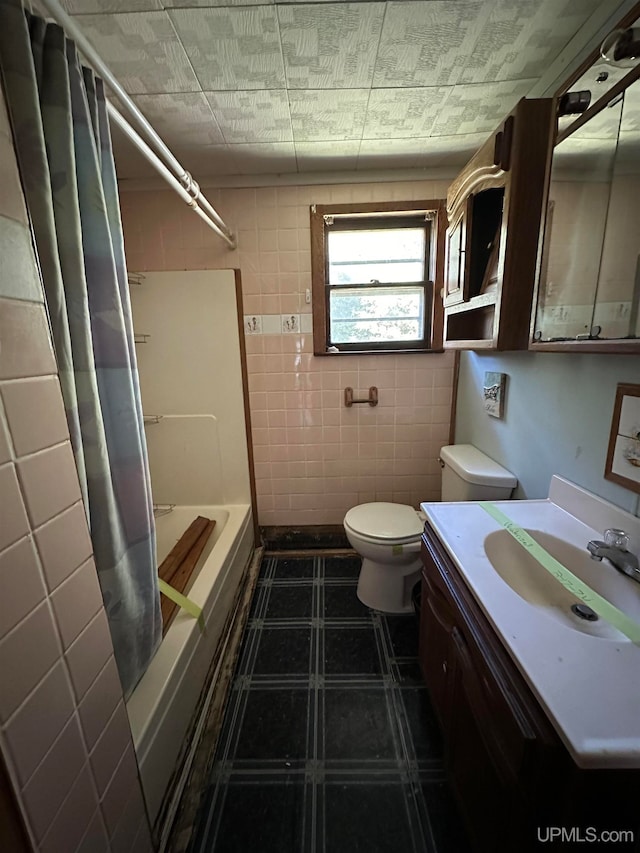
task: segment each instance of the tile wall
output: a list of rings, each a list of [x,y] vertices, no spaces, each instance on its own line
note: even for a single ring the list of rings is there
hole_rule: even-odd
[[[150,838],[125,707],[100,591],[65,418],[59,383],[5,107],[0,89],[0,252],[3,262],[0,271],[0,685],[0,749],[17,793],[34,849],[46,853],[95,853],[151,850]]]
[[[347,509],[358,503],[375,500],[411,503],[439,499],[440,487],[439,448],[448,441],[453,365],[453,354],[385,355],[313,357],[310,305],[306,295],[311,286],[309,208],[310,204],[445,198],[448,182],[420,182],[210,190],[206,195],[238,237],[238,249],[232,252],[172,191],[120,192],[127,259],[130,271],[146,271],[240,267],[242,277],[250,398],[259,518],[261,525],[340,524]],[[379,407],[342,405],[345,386],[366,394],[370,384],[379,387]]]

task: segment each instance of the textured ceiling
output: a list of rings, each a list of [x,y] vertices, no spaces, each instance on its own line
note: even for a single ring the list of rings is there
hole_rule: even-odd
[[[600,0],[401,0],[397,2],[268,2],[252,0],[171,0],[171,7],[158,0],[62,0],[69,11],[133,99],[181,161],[200,179],[210,176],[457,166],[463,164],[518,100],[527,93],[596,8]],[[153,172],[129,143],[116,138],[116,156],[120,177],[145,177]]]

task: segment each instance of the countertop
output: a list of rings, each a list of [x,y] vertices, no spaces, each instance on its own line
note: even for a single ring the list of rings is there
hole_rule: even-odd
[[[421,508],[509,653],[539,701],[578,766],[585,768],[640,768],[640,648],[610,625],[605,625],[604,634],[595,622],[592,634],[573,629],[541,608],[526,601],[495,571],[484,550],[484,538],[502,527],[476,502],[443,503],[421,503]],[[604,527],[621,527],[631,535],[631,549],[636,552],[640,543],[640,520],[561,478],[553,477],[548,499],[493,502],[513,522],[525,529],[547,531],[579,548],[585,548],[588,540],[602,538]],[[628,583],[628,596],[640,596],[640,584],[619,574],[604,560],[601,571],[614,573],[616,583]]]

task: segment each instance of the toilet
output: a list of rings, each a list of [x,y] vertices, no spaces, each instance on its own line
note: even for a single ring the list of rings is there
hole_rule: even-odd
[[[420,560],[421,536],[425,520],[425,515],[408,505],[383,502],[374,502],[359,505],[349,510],[344,517],[344,529],[351,546],[362,558],[357,590],[358,597],[362,603],[373,609],[389,613],[410,612],[413,608],[411,597],[413,587],[419,579],[422,565]],[[442,469],[442,501],[508,500],[518,481],[511,473],[472,445],[462,444],[443,447],[440,453],[440,462]]]

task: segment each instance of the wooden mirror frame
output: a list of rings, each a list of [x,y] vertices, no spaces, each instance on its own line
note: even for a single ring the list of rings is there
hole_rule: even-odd
[[[640,494],[640,385],[632,384],[617,384],[616,395],[604,474],[605,478],[635,492]]]

